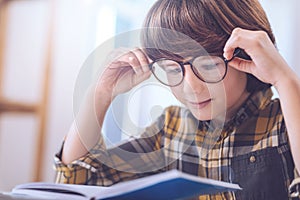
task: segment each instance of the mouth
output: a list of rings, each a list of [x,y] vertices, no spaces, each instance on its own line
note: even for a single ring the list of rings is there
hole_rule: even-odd
[[[200,109],[204,108],[205,107],[209,104],[211,103],[212,99],[207,99],[209,100],[205,100],[200,102],[194,102],[188,101],[188,104],[195,108]]]

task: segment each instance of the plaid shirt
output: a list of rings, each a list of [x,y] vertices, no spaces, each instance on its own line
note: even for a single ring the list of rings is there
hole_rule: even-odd
[[[187,109],[175,106],[168,107],[162,115],[137,138],[133,138],[113,148],[106,149],[102,137],[94,148],[85,156],[65,166],[61,161],[61,151],[55,156],[55,165],[57,173],[56,182],[62,183],[85,184],[107,186],[123,181],[129,180],[176,168],[187,173],[203,177],[230,182],[237,183],[243,188],[243,192],[227,192],[219,194],[201,196],[196,199],[254,199],[288,199],[288,188],[293,179],[297,176],[291,153],[286,129],[280,105],[280,100],[271,98],[273,94],[270,88],[256,93],[250,96],[232,119],[222,126],[215,125],[212,121],[198,121]],[[283,191],[274,196],[274,191]]]

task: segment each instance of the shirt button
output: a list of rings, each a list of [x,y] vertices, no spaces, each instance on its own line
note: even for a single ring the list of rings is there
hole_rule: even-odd
[[[254,163],[256,160],[255,156],[253,155],[249,157],[251,158],[249,159],[251,163]]]
[[[71,172],[70,171],[67,171],[63,172],[64,177],[67,178],[71,178],[72,176]]]

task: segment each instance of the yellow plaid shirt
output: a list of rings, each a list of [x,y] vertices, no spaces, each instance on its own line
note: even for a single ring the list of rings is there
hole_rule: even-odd
[[[168,107],[162,115],[137,138],[133,138],[113,148],[106,149],[102,137],[94,148],[85,156],[65,166],[61,161],[61,150],[55,157],[55,168],[57,172],[56,182],[61,183],[84,184],[104,186],[109,186],[116,183],[129,180],[172,169],[177,169],[198,176],[230,182],[237,183],[243,188],[243,192],[226,192],[218,194],[200,196],[195,199],[288,199],[288,188],[291,182],[297,175],[292,158],[286,129],[280,105],[280,100],[271,98],[273,94],[270,88],[251,95],[240,108],[235,116],[222,127],[215,126],[209,121],[200,121],[195,119],[188,109],[175,106]]]

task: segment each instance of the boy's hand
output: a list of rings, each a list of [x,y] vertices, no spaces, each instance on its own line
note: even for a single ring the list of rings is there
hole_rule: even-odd
[[[232,33],[232,34],[225,45],[224,50],[224,56],[227,60],[231,58],[235,49],[239,47],[239,48],[244,49],[247,54],[251,57],[252,61],[248,61],[237,58],[233,59],[229,64],[231,66],[239,70],[252,74],[265,83],[269,83],[276,86],[280,80],[284,77],[288,77],[288,74],[292,72],[292,71],[279,53],[270,39],[266,32],[262,31],[251,31],[239,28],[235,28]]]
[[[96,90],[102,93],[102,95],[104,90],[107,95],[112,95],[109,97],[113,99],[113,98],[120,94],[128,91],[151,76],[151,72],[148,66],[149,65],[149,61],[146,55],[141,49],[137,48],[133,50],[125,50],[120,48],[112,52],[109,59],[108,64],[98,81]]]

